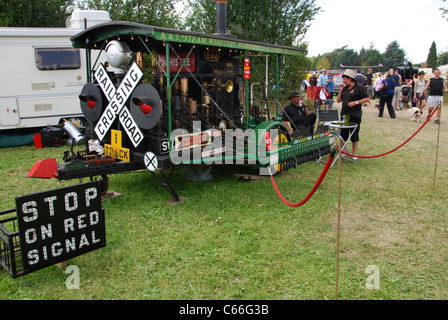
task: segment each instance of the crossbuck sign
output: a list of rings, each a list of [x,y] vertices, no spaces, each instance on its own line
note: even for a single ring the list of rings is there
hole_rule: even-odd
[[[136,63],[134,62],[117,89],[109,77],[106,70],[101,63],[94,75],[103,92],[108,99],[109,103],[103,114],[101,116],[95,128],[95,132],[100,140],[102,140],[110,128],[117,116],[135,147],[139,145],[143,138],[143,135],[141,131],[138,127],[129,110],[124,106],[127,101],[138,84],[143,75],[143,73]]]

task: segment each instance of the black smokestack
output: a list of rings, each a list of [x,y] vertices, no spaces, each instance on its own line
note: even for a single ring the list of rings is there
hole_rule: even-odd
[[[234,38],[236,37],[227,33],[227,4],[228,0],[215,0],[216,2],[216,17],[217,15],[216,24],[216,34],[222,36],[226,36]]]
[[[226,34],[227,32],[226,19],[227,21],[227,0],[216,0],[216,8],[217,12],[216,13],[217,19],[216,24],[217,34]]]

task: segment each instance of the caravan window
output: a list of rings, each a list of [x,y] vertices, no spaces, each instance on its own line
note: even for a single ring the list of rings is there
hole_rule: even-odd
[[[50,70],[73,69],[78,69],[81,67],[80,56],[80,50],[73,48],[35,48],[35,55],[36,67],[40,70]]]

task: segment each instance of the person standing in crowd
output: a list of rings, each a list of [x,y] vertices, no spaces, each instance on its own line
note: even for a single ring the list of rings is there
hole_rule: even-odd
[[[317,79],[316,74],[317,73],[313,72],[309,80],[310,86],[317,86]]]
[[[430,116],[436,106],[440,104],[439,108],[437,109],[437,113],[435,121],[436,124],[440,124],[440,120],[441,108],[443,104],[443,91],[448,92],[448,89],[445,83],[443,78],[440,77],[441,73],[440,69],[434,69],[434,77],[429,80],[420,94],[420,96],[423,96],[426,90],[429,88],[428,101],[427,100],[428,110],[428,117]]]
[[[363,86],[366,87],[367,83],[366,85],[366,77],[361,73],[361,69],[358,69],[356,75],[355,74],[355,79],[358,85],[359,84]]]
[[[423,114],[423,109],[426,105],[426,96],[424,93],[422,94],[426,84],[424,77],[425,76],[425,72],[420,70],[418,74],[418,78],[415,82],[414,87],[414,97],[417,101],[416,102],[416,107],[420,109]]]
[[[393,102],[395,110],[402,110],[401,101],[401,76],[399,73],[399,68],[390,69],[391,77],[394,81],[394,91]]]
[[[321,74],[318,79],[318,84],[319,82],[321,87],[326,87],[328,79],[327,69],[323,69]]]
[[[369,98],[371,99],[374,98],[375,94],[374,95],[373,80],[373,72],[372,68],[369,68],[367,73],[366,76],[366,85],[367,93],[369,94]]]
[[[362,73],[361,69],[358,69],[355,78],[356,82],[361,85],[367,88],[366,79],[366,78]],[[364,106],[367,104],[363,104]]]
[[[359,146],[359,134],[362,115],[362,104],[370,101],[368,94],[367,94],[365,86],[357,83],[355,78],[356,74],[354,70],[347,69],[343,75],[343,85],[340,85],[340,89],[337,98],[337,102],[342,103],[341,116],[348,115],[350,116],[350,122],[358,125],[357,129],[341,129],[341,136],[346,142],[350,134],[351,130],[354,130],[353,134],[351,138],[352,144],[352,149],[353,158],[356,160],[357,151]]]
[[[375,98],[380,98],[380,93],[379,89],[384,79],[381,72],[378,73],[378,77],[375,81],[374,86]],[[377,104],[375,104],[375,107],[379,107],[379,105]]]
[[[412,107],[416,107],[417,105],[417,99],[418,99],[415,95],[417,82],[418,80],[418,74],[414,73],[416,74],[413,74],[413,78],[411,84],[411,89],[410,96],[413,97],[412,102]]]
[[[330,98],[333,99],[334,93],[334,82],[333,77],[334,76],[330,75],[329,74],[328,79],[326,87],[330,94]]]
[[[307,105],[301,98],[299,92],[293,92],[290,97],[291,103],[283,109],[282,117],[282,121],[285,126],[288,130],[291,135],[293,134],[293,131],[299,130],[304,127],[309,129],[308,133],[312,135],[314,132],[314,127],[317,117],[315,113],[311,113]],[[291,127],[289,126],[288,122],[290,123]],[[291,128],[293,126],[294,130]]]
[[[396,118],[396,113],[395,115],[394,109],[392,105],[392,101],[394,96],[395,89],[394,88],[395,84],[392,78],[391,79],[391,75],[390,71],[386,73],[385,78],[382,82],[379,88],[380,94],[379,114],[378,117],[383,117],[384,107],[385,104],[387,104],[388,111],[391,118]],[[383,90],[385,86],[386,85],[388,86],[387,90]]]

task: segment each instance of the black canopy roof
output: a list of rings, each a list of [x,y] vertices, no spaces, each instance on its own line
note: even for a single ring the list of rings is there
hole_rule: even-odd
[[[117,39],[126,42],[132,51],[145,51],[145,46],[142,41],[149,42],[170,42],[182,44],[211,46],[262,53],[300,56],[304,56],[305,50],[294,47],[277,45],[244,40],[239,39],[231,35],[223,34],[209,34],[178,30],[147,25],[130,22],[117,21],[100,24],[89,28],[70,38],[75,48],[99,49],[104,48],[106,42]]]

